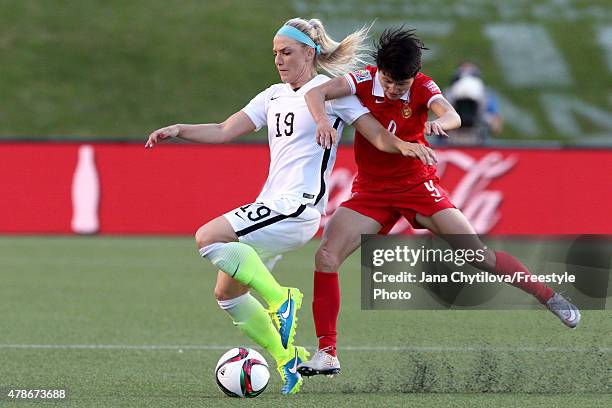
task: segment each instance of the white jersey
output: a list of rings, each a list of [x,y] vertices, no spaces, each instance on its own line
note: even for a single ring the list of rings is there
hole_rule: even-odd
[[[315,141],[316,125],[304,99],[304,94],[310,89],[330,80],[326,75],[318,75],[295,92],[288,84],[281,83],[273,85],[260,93],[242,109],[253,122],[257,130],[267,125],[270,150],[270,164],[268,177],[256,201],[262,201],[285,197],[303,204],[313,205],[320,213],[324,214],[329,192],[327,188],[328,180],[335,162],[337,146],[324,150]],[[343,122],[351,124],[360,117],[369,112],[354,95],[325,102],[329,120],[340,136],[343,128]]]

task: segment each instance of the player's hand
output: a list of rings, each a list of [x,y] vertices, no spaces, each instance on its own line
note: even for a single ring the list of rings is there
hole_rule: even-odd
[[[179,125],[172,125],[157,130],[150,134],[146,143],[145,144],[145,148],[152,148],[164,139],[173,138],[178,136],[180,132]]]
[[[419,143],[403,142],[399,147],[401,152],[403,156],[410,157],[421,160],[425,165],[432,165],[438,162],[437,157],[434,151],[430,148],[426,146]]]
[[[441,124],[434,120],[435,121],[429,121],[425,122],[425,129],[424,131],[425,135],[439,135],[447,137],[449,137],[447,133],[443,129]]]
[[[337,131],[330,125],[328,121],[322,121],[317,123],[316,134],[316,143],[325,149],[330,148],[337,143]]]

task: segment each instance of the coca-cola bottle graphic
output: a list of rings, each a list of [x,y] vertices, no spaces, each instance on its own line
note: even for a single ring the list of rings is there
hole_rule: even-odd
[[[98,213],[100,193],[99,179],[95,162],[94,148],[90,145],[84,145],[79,148],[78,159],[73,178],[71,191],[73,212],[72,214],[71,227],[73,231],[78,234],[95,234],[99,229],[99,220]]]

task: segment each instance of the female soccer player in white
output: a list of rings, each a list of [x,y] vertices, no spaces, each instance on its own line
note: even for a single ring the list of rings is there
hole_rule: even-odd
[[[365,57],[367,32],[365,28],[350,35],[338,44],[330,38],[319,20],[291,19],[277,32],[272,43],[275,61],[282,83],[273,85],[260,93],[243,108],[220,124],[174,125],[158,129],[149,136],[146,146],[151,148],[161,140],[174,137],[201,143],[224,143],[267,125],[271,159],[268,178],[255,202],[241,206],[207,223],[198,230],[195,237],[200,254],[219,268],[215,290],[215,295],[221,308],[229,313],[240,330],[268,351],[275,359],[284,385],[281,391],[286,394],[298,392],[302,379],[296,369],[309,356],[304,348],[293,346],[297,318],[296,311],[301,307],[302,295],[298,289],[280,286],[269,272],[279,254],[301,246],[311,239],[318,229],[329,191],[325,188],[336,157],[336,148],[323,150],[316,144],[314,136],[316,127],[303,96],[308,90],[329,80],[328,76],[316,74],[319,67],[334,75],[349,71]],[[352,124],[374,144],[381,149],[427,160],[427,152],[388,133],[369,113],[353,95],[325,103],[329,121],[341,135],[342,122]],[[249,292],[249,288],[256,290],[266,302],[274,323],[266,310]]]

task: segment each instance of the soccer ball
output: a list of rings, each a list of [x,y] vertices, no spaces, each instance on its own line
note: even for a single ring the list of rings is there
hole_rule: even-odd
[[[231,397],[246,398],[252,398],[257,396],[264,391],[268,383],[270,376],[267,363],[263,356],[255,350],[244,347],[240,347],[231,349],[221,356],[215,368],[215,377],[217,385],[222,392]]]

